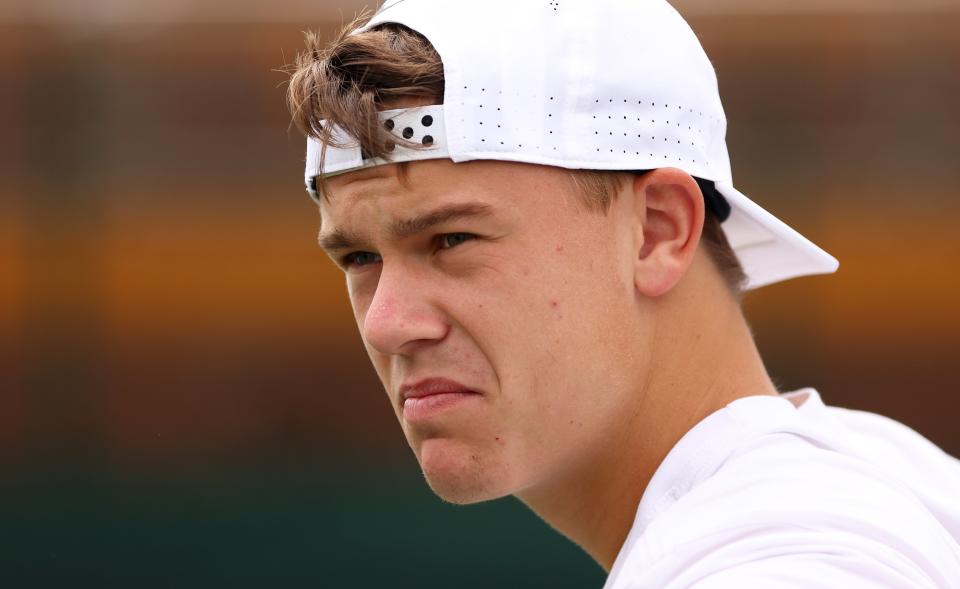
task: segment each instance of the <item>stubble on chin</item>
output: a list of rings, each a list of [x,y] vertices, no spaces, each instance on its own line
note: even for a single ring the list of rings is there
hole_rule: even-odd
[[[459,505],[472,504],[499,498],[512,493],[509,477],[509,471],[498,456],[491,456],[484,448],[471,447],[465,443],[447,439],[434,439],[425,441],[421,446],[418,459],[427,484],[436,495],[446,502]]]

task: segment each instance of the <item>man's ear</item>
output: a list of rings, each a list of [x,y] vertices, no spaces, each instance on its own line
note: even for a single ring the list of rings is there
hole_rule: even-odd
[[[694,259],[704,223],[705,207],[703,196],[696,182],[689,174],[674,168],[661,168],[636,176],[631,187],[634,204],[635,241],[634,276],[635,287],[639,293],[649,297],[657,297],[671,290],[682,278]]]

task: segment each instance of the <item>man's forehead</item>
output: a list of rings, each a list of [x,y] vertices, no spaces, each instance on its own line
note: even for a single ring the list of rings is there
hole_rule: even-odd
[[[392,229],[391,233],[396,233],[399,226],[411,225],[410,220],[432,215],[448,216],[452,212],[462,217],[464,213],[490,215],[495,207],[497,192],[478,188],[475,174],[467,173],[466,169],[472,166],[449,162],[424,162],[411,162],[407,170],[400,170],[398,165],[389,165],[352,172],[332,179],[328,198],[322,200],[320,207],[321,219],[320,237],[335,234],[350,234],[356,236],[380,229]]]
[[[358,197],[364,197],[379,193],[394,187],[410,189],[406,180],[407,170],[401,170],[402,164],[384,164],[335,176],[327,180],[326,185],[328,201],[341,196]]]

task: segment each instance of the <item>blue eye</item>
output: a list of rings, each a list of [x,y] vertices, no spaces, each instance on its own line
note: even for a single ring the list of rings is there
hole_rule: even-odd
[[[465,242],[476,238],[476,235],[468,233],[448,233],[440,236],[440,243],[441,249],[447,249],[455,247]]]
[[[380,255],[370,252],[357,251],[359,252],[352,252],[343,257],[343,262],[344,266],[363,266],[379,262],[381,260]]]

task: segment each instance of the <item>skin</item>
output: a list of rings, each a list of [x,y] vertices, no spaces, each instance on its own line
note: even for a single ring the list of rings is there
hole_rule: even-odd
[[[703,197],[691,176],[670,167],[626,179],[607,213],[587,210],[574,192],[567,170],[510,162],[433,160],[408,163],[406,177],[395,164],[353,172],[329,179],[329,198],[322,203],[320,241],[343,269],[361,338],[432,491],[447,501],[464,505],[514,494],[552,526],[580,545],[608,572],[629,530],[644,488],[671,447],[698,421],[741,396],[775,393],[737,302],[698,243],[704,216]],[[404,418],[399,387],[426,377],[448,377],[481,394],[415,424]],[[445,208],[470,207],[474,213],[436,223],[399,223]]]

